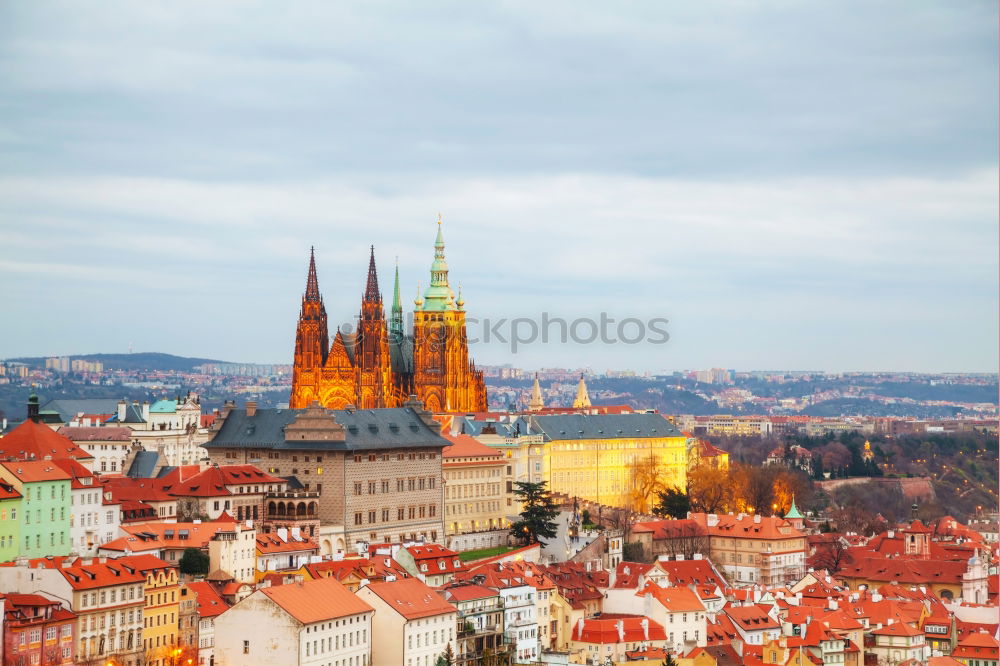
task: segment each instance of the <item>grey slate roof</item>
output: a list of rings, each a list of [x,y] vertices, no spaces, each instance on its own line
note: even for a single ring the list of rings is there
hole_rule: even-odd
[[[159,460],[159,453],[155,451],[138,451],[133,460],[126,475],[131,478],[152,478],[157,464]]]
[[[528,429],[525,422],[519,418],[516,422],[502,422],[479,420],[466,417],[460,423],[460,429],[462,433],[472,436],[477,436],[482,434],[483,428],[487,426],[495,426],[496,434],[502,437],[513,437],[519,434],[527,434]],[[518,432],[518,426],[520,426],[520,430]]]
[[[232,409],[213,439],[202,446],[209,448],[248,448],[347,451],[428,447],[443,447],[452,444],[423,422],[411,407],[365,410],[326,410],[336,421],[345,427],[345,441],[311,441],[305,440],[285,441],[284,428],[295,420],[297,414],[307,410],[301,409],[257,409],[254,416],[247,416],[245,409]]]
[[[630,413],[626,414],[576,414],[532,415],[527,417],[533,433],[542,432],[548,439],[556,440],[627,438],[682,437],[681,431],[660,414]]]
[[[49,400],[41,409],[56,412],[61,415],[63,422],[69,421],[79,413],[94,414],[116,414],[119,400],[115,398],[66,399],[60,399]]]

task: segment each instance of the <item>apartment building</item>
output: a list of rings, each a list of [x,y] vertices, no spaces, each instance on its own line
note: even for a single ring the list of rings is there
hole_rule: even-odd
[[[397,580],[373,583],[360,588],[356,595],[374,609],[373,631],[380,636],[391,636],[395,639],[375,643],[372,654],[372,666],[435,666],[439,657],[443,655],[449,645],[456,650],[457,609],[443,599],[430,587],[415,577]]]
[[[69,514],[71,490],[71,477],[51,460],[0,462],[0,480],[4,481],[22,496],[20,511],[18,554],[23,557],[38,557],[46,555],[67,555],[71,549]]]
[[[93,661],[109,661],[121,666],[139,666],[145,662],[142,640],[145,601],[144,590],[146,579],[139,566],[148,556],[130,556],[112,560],[103,558],[44,557],[0,565],[0,589],[24,594],[41,593],[67,601],[71,610],[77,614],[76,645],[73,658],[76,663],[87,663]]]
[[[343,536],[320,536],[321,554],[343,552],[361,542],[399,542],[421,538],[434,542],[444,535],[444,510],[442,478],[442,449],[450,443],[440,435],[440,425],[414,399],[400,408],[329,410],[315,405],[305,409],[258,409],[250,402],[244,410],[228,405],[207,448],[212,461],[220,465],[259,463],[269,475],[295,478],[304,489],[318,491],[317,514],[322,523],[343,526]]]
[[[719,514],[691,513],[688,517],[707,533],[711,560],[729,581],[735,584],[757,583],[765,585],[780,585],[796,581],[804,575],[807,548],[805,535],[784,518],[749,514]]]
[[[448,544],[463,550],[489,547],[506,544],[506,529],[510,526],[507,516],[517,512],[513,506],[511,487],[506,477],[507,462],[500,451],[485,445],[468,435],[442,434],[452,444],[443,449],[442,469],[444,478],[445,516],[445,533],[448,538]]]
[[[215,662],[233,666],[285,666],[290,663],[305,666],[324,666],[328,664],[343,666],[366,666],[371,663],[373,635],[372,630],[373,608],[333,578],[323,579],[261,588],[214,619]]]

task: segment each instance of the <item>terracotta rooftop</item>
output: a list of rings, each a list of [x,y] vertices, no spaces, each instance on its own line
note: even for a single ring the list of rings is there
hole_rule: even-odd
[[[322,578],[322,579],[264,588],[260,591],[302,624],[310,624],[372,611],[372,607],[356,596],[334,578]]]
[[[64,480],[70,480],[71,476],[51,460],[37,460],[25,461],[20,461],[0,463],[9,473],[23,483],[46,482]]]
[[[406,578],[388,582],[379,582],[371,583],[364,588],[379,597],[392,609],[407,619],[415,619],[457,612],[456,608],[423,582],[415,578]]]
[[[501,460],[503,456],[501,452],[483,444],[471,436],[463,434],[446,434],[443,430],[442,435],[451,445],[443,447],[442,456],[445,462],[452,462],[457,458],[472,458],[476,457],[497,460]]]
[[[43,459],[47,456],[54,458],[70,457],[82,460],[93,460],[92,456],[74,443],[68,438],[58,433],[48,426],[29,419],[23,422],[0,439],[0,459],[15,458],[20,460],[31,459]]]
[[[187,587],[196,595],[199,615],[203,618],[214,617],[221,614],[230,607],[220,595],[216,589],[211,583],[203,581],[187,583]]]

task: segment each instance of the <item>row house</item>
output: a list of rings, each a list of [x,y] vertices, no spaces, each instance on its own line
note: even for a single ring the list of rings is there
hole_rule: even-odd
[[[217,520],[224,512],[239,521],[248,520],[261,521],[264,516],[265,498],[271,494],[285,492],[288,481],[267,473],[252,465],[221,465],[215,464],[193,475],[185,474],[183,467],[173,470],[160,480],[168,493],[177,498],[177,513],[180,520]]]
[[[458,574],[457,579],[471,582],[496,590],[499,594],[504,610],[504,620],[505,636],[514,649],[514,659],[518,662],[529,662],[537,660],[541,654],[536,601],[536,588],[527,582],[515,568],[506,566],[501,563],[492,563],[480,566]]]
[[[17,557],[22,546],[20,524],[23,498],[21,494],[13,485],[0,478],[0,561],[10,561]]]
[[[215,660],[214,649],[215,631],[214,624],[216,618],[231,607],[223,598],[212,584],[206,581],[188,582],[185,588],[195,597],[198,624],[197,637],[197,663],[201,666],[214,666]]]
[[[132,431],[129,427],[69,425],[59,427],[56,432],[69,439],[77,446],[92,456],[93,460],[92,471],[101,473],[123,474],[127,471],[126,461],[134,450]]]
[[[617,663],[630,660],[626,653],[635,652],[643,652],[649,649],[662,648],[666,645],[666,634],[663,626],[645,616],[611,613],[596,617],[578,620],[574,625],[570,640],[570,651],[577,654],[591,664]]]
[[[373,647],[372,666],[435,666],[450,646],[454,654],[457,646],[456,639],[458,612],[455,606],[445,600],[430,587],[415,577],[396,580],[370,583],[360,588],[356,595],[374,609],[373,630],[378,636],[390,636],[394,639],[380,642]]]
[[[65,458],[52,461],[70,476],[71,486],[69,518],[71,548],[82,556],[95,556],[100,545],[114,539],[117,535],[120,524],[121,512],[117,503],[106,497],[94,474],[73,458]]]
[[[786,519],[775,516],[763,516],[751,514],[718,514],[690,513],[688,517],[708,532],[709,557],[733,585],[760,584],[767,586],[778,586],[799,580],[805,573],[805,562],[807,549],[806,536]]]
[[[142,640],[145,602],[144,589],[146,578],[139,564],[146,566],[154,559],[149,556],[133,556],[110,560],[102,558],[45,557],[0,565],[0,589],[26,593],[43,593],[68,602],[71,610],[77,615],[76,644],[73,657],[76,662],[108,660],[123,666],[138,666],[145,661]]]
[[[318,544],[314,540],[299,533],[298,529],[294,528],[290,531],[283,527],[274,532],[267,534],[258,533],[255,540],[256,558],[256,566],[259,578],[268,572],[295,570],[310,562],[314,558],[318,559]]]
[[[320,666],[337,663],[364,666],[371,663],[373,635],[373,608],[334,579],[323,579],[261,588],[214,619],[214,654],[217,662],[231,666],[284,666],[291,663],[306,666]]]
[[[467,570],[466,565],[462,563],[457,552],[433,543],[427,544],[405,545],[395,553],[395,560],[411,575],[425,582],[432,587],[439,587],[452,581],[458,574]]]
[[[514,513],[512,488],[507,481],[506,469],[508,462],[500,451],[485,445],[468,435],[441,433],[451,444],[443,449],[442,471],[444,479],[445,517],[445,534],[448,545],[463,550],[492,547],[506,544],[508,521],[505,517]]]
[[[498,666],[508,665],[512,663],[511,641],[505,635],[503,603],[499,593],[493,589],[470,582],[454,582],[438,590],[439,595],[457,609],[456,647],[454,653],[454,666],[476,666],[489,658]]]
[[[69,522],[71,487],[71,477],[51,460],[0,462],[0,479],[13,488],[21,497],[19,516],[18,556],[31,558],[49,555],[67,555],[72,548]]]
[[[36,594],[11,594],[0,594],[0,612],[2,632],[2,652],[4,664],[74,664],[73,653],[75,645],[76,614],[62,607],[61,602]]]

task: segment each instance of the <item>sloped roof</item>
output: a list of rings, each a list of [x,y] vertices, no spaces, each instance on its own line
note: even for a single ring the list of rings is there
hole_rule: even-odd
[[[573,627],[571,641],[601,644],[633,643],[635,642],[665,640],[666,636],[663,626],[647,617],[637,615],[615,614],[604,614],[598,618],[588,618],[579,620]]]
[[[25,461],[17,461],[0,463],[7,471],[23,483],[43,482],[65,480],[71,480],[71,476],[51,460],[35,460]]]
[[[549,440],[614,439],[623,437],[640,438],[683,437],[681,430],[658,414],[637,413],[619,414],[573,414],[533,415],[526,416],[533,432],[541,432]]]
[[[81,460],[90,460],[94,458],[68,438],[58,433],[48,426],[29,419],[24,421],[0,439],[0,458],[14,458],[20,460],[43,459],[47,456],[51,458],[62,458],[69,457]]]
[[[468,435],[458,434],[454,435],[442,432],[442,436],[452,444],[443,448],[442,455],[446,464],[450,459],[461,458],[471,458],[475,457],[491,459],[491,461],[502,460],[503,454],[498,450],[485,445]]]
[[[371,583],[364,588],[379,597],[393,610],[407,619],[415,619],[456,612],[456,608],[445,600],[430,587],[418,579],[414,578],[406,578],[388,582],[377,582]]]
[[[434,429],[423,422],[418,413],[409,407],[384,409],[326,410],[325,414],[344,427],[344,439],[285,441],[284,430],[308,409],[256,409],[253,416],[248,416],[245,409],[232,409],[213,439],[203,445],[207,448],[239,447],[244,448],[299,449],[342,451],[400,449],[423,447],[444,447],[449,443]]]
[[[291,616],[303,624],[308,624],[350,616],[372,611],[372,607],[359,598],[334,578],[327,578],[265,588],[260,591]]]
[[[126,442],[130,442],[132,438],[132,429],[125,427],[120,427],[102,426],[98,427],[88,426],[62,426],[57,429],[57,433],[68,438],[75,442],[86,441],[107,442],[105,441]]]
[[[192,582],[186,585],[196,596],[199,614],[201,618],[215,617],[226,611],[230,606],[221,596],[213,585],[206,581]]]
[[[705,607],[695,593],[687,587],[662,587],[652,581],[636,594],[642,596],[649,594],[654,598],[669,612],[705,611]]]

